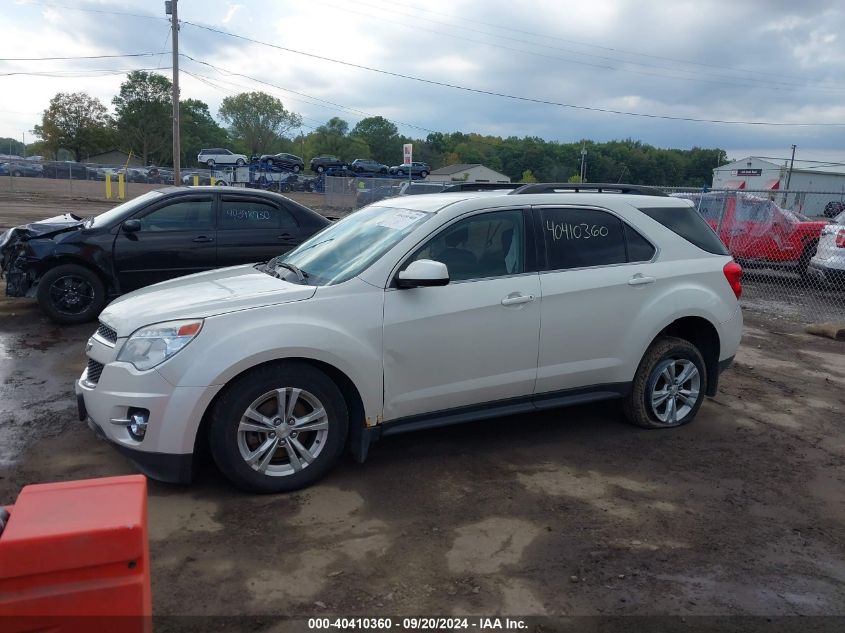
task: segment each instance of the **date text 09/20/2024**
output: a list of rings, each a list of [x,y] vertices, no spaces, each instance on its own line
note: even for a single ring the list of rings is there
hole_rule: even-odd
[[[473,630],[482,631],[505,630],[523,630],[527,628],[527,623],[520,618],[480,617],[476,616],[471,618],[459,617],[407,617],[395,620],[391,618],[308,618],[308,630],[351,629],[389,630],[395,628],[399,630]]]

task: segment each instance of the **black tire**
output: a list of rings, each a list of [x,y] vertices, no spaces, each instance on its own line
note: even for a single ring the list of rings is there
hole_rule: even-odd
[[[239,158],[239,159],[236,160],[236,166],[243,166],[245,165],[245,161],[244,160]]]
[[[221,472],[235,485],[246,490],[263,493],[275,493],[296,490],[316,482],[335,464],[345,446],[348,429],[348,416],[347,405],[339,388],[327,375],[309,364],[300,362],[280,362],[259,367],[249,371],[229,383],[213,408],[209,430],[209,442],[212,455]],[[283,442],[300,441],[293,433],[296,426],[286,427],[287,422],[273,413],[272,401],[267,401],[270,406],[268,432],[238,431],[247,410],[252,408],[261,398],[279,389],[298,389],[321,404],[326,413],[327,427],[317,450],[318,431],[313,431],[301,444],[316,454],[314,460],[297,470],[288,454],[293,450],[298,456],[303,455],[293,449],[293,442],[284,447]],[[263,458],[272,450],[264,469],[291,469],[290,474],[266,474],[248,464],[241,449],[258,451],[268,440],[277,442],[276,447],[264,450]],[[248,443],[251,434],[258,447],[254,449]],[[269,414],[259,406],[256,410],[263,416]],[[282,433],[287,433],[286,440],[281,439]]]
[[[292,169],[293,172],[295,173],[299,173],[301,169],[302,168],[298,165],[294,165]]]
[[[424,179],[425,178],[427,177],[428,173],[428,172],[424,170],[420,172],[420,177]]]
[[[405,175],[405,171],[403,169],[399,169],[398,168],[397,173],[399,176],[403,176]]]
[[[14,171],[12,175],[14,176],[12,177],[21,177],[22,175],[23,174],[19,171]]]
[[[700,352],[691,342],[680,338],[666,336],[658,339],[650,346],[644,355],[636,372],[631,391],[624,401],[624,409],[626,417],[631,423],[641,427],[651,429],[681,426],[693,420],[704,399],[707,382],[706,368]],[[688,398],[682,391],[687,391],[691,393],[691,389],[681,390],[679,395],[671,394],[663,402],[667,403],[662,414],[659,410],[661,405],[656,407],[652,405],[652,395],[666,382],[662,367],[674,361],[673,370],[691,363],[698,372],[698,388],[692,406],[683,401]],[[670,411],[669,398],[675,402],[681,400],[683,406],[679,411],[675,404],[675,419],[669,414],[665,420],[660,418]],[[666,392],[672,390],[667,384]]]
[[[808,279],[808,274],[810,261],[816,253],[818,245],[818,241],[815,240],[808,243],[805,247],[799,259],[797,271],[802,278],[803,279]]]
[[[214,159],[208,159],[206,162],[207,167],[211,169],[213,169],[214,168],[216,164]]]
[[[41,278],[37,287],[37,300],[44,313],[53,321],[62,324],[78,324],[95,320],[106,304],[106,293],[104,284],[97,274],[84,266],[73,264],[64,264],[49,269]]]
[[[322,174],[325,170],[325,169],[322,165],[318,165],[316,169],[316,170],[318,174]]]

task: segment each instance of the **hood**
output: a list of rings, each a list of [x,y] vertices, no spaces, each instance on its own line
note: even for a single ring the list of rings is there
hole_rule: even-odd
[[[36,238],[46,238],[64,232],[78,229],[84,227],[84,220],[81,218],[71,213],[66,214],[19,226],[12,228],[5,232],[0,234],[0,251],[5,246],[19,239],[26,240]]]
[[[257,307],[300,301],[312,297],[316,291],[316,287],[292,283],[272,276],[255,269],[253,265],[242,265],[182,277],[150,286],[125,295],[112,302],[100,315],[100,320],[117,331],[119,337],[126,337],[139,328],[150,324],[178,319],[201,318]]]

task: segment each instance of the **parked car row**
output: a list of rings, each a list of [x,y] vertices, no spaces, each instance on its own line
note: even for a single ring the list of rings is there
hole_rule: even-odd
[[[321,174],[330,169],[347,169],[352,175],[365,174],[387,174],[403,176],[408,174],[422,178],[427,177],[431,171],[430,165],[422,162],[413,162],[410,166],[406,165],[389,166],[371,159],[356,159],[348,163],[335,156],[327,155],[312,158],[310,162],[310,169],[315,172]]]

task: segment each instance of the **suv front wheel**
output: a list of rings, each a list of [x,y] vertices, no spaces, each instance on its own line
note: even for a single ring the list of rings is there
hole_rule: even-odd
[[[706,384],[706,367],[699,351],[691,342],[680,338],[666,336],[658,339],[647,350],[637,370],[630,394],[626,398],[624,404],[626,416],[631,423],[646,428],[663,428],[679,426],[691,422],[703,402]]]
[[[209,434],[211,451],[216,463],[225,476],[237,486],[251,491],[269,493],[295,490],[309,485],[322,477],[337,460],[345,444],[348,426],[348,415],[345,399],[336,385],[326,374],[306,363],[286,362],[259,367],[247,372],[229,384],[213,409]]]

